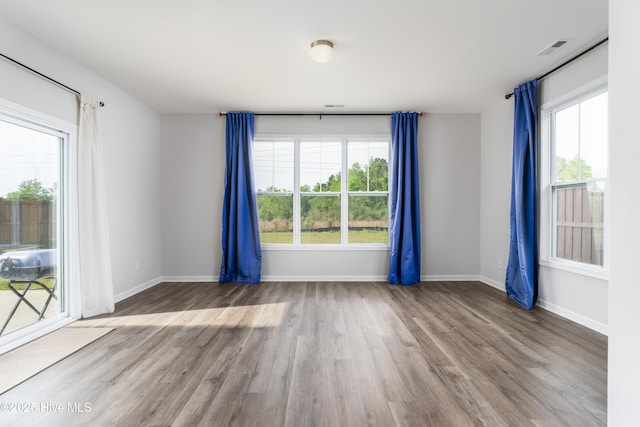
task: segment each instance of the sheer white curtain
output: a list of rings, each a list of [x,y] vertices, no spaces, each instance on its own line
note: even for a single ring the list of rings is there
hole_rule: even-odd
[[[102,149],[97,120],[98,103],[82,95],[80,101],[80,117],[77,160],[78,164],[78,230],[80,306],[82,317],[89,317],[114,311],[114,301],[107,213]]]

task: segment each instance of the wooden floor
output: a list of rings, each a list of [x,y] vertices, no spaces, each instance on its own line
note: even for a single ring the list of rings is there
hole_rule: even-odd
[[[118,304],[114,314],[79,322],[76,326],[112,327],[116,330],[1,396],[0,403],[35,403],[37,411],[30,414],[0,413],[0,425],[93,426],[160,426],[164,425],[243,426],[468,426],[593,426],[606,424],[607,338],[536,307],[529,313],[507,299],[503,293],[477,282],[429,282],[411,287],[391,286],[384,283],[264,283],[260,286],[225,284],[164,283]]]

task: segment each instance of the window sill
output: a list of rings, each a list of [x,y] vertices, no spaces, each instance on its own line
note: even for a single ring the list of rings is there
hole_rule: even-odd
[[[569,272],[580,275],[607,281],[609,280],[609,272],[603,267],[593,266],[581,263],[555,258],[548,258],[546,259],[540,260],[539,264],[546,267]]]
[[[261,247],[263,251],[333,251],[331,252],[340,251],[380,251],[389,252],[389,245],[355,244],[350,245],[328,244],[306,244],[302,245],[286,244],[263,244]]]

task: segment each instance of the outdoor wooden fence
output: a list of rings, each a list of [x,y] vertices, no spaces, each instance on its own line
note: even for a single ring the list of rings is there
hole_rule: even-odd
[[[557,229],[556,250],[556,256],[560,258],[597,265],[603,265],[603,228],[604,196],[602,192],[589,192],[586,186],[557,189],[556,210],[556,225]]]
[[[0,247],[12,247],[37,246],[41,248],[51,248],[56,246],[56,225],[57,221],[56,214],[57,210],[55,201],[13,201],[0,198]]]

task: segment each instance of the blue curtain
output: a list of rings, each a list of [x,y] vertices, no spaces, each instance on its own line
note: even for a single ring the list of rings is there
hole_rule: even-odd
[[[257,201],[254,189],[253,164],[254,115],[250,113],[226,113],[226,155],[225,186],[223,206],[222,241],[222,258],[219,281],[252,284],[260,284],[262,259],[258,225],[257,208]]]
[[[537,81],[533,80],[515,89],[514,132],[510,221],[510,249],[505,281],[507,295],[516,302],[527,309],[531,309],[537,300],[537,241],[536,218],[536,150],[537,110]]]
[[[390,200],[390,224],[389,228],[390,246],[390,256],[388,282],[394,284],[410,285],[420,282],[421,249],[420,244],[420,218],[418,144],[418,113],[402,113],[398,112],[392,114],[392,156],[392,160]]]

